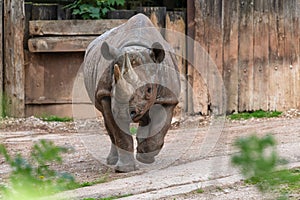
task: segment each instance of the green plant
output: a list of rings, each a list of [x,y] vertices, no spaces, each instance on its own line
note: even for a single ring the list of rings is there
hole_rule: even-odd
[[[199,194],[205,193],[203,192],[205,191],[201,188],[200,188],[195,191]]]
[[[245,112],[229,115],[229,118],[233,120],[249,119],[252,118],[269,118],[281,116],[282,112],[276,111],[270,111],[256,110],[258,111],[249,112]]]
[[[84,187],[91,186],[97,184],[104,183],[108,181],[108,176],[106,175],[97,180],[92,182],[84,182],[80,184],[80,187]]]
[[[58,172],[50,168],[52,163],[62,163],[62,158],[59,154],[67,152],[67,148],[59,147],[55,146],[51,141],[41,140],[33,146],[29,159],[27,160],[20,155],[22,154],[18,154],[14,157],[11,157],[8,153],[4,145],[0,145],[0,153],[4,156],[5,160],[10,166],[12,170],[9,178],[9,182],[8,186],[3,184],[0,189],[1,194],[2,192],[2,197],[7,200],[21,200],[37,199],[61,191],[74,188],[78,185],[70,174],[62,172]]]
[[[73,121],[73,118],[67,117],[60,117],[53,115],[43,115],[39,117],[37,117],[44,121],[51,122],[55,121],[56,122],[68,122]]]
[[[3,118],[7,116],[7,110],[8,104],[9,100],[8,102],[8,97],[3,93],[1,94],[0,95],[0,118]]]
[[[130,131],[131,135],[135,135],[137,132],[137,128],[135,127],[130,127]]]
[[[105,17],[108,11],[113,10],[114,10],[114,6],[123,6],[125,2],[125,0],[75,0],[74,2],[66,6],[66,8],[70,8],[72,10],[72,14],[80,17],[83,19],[101,19]]]
[[[278,192],[282,195],[277,199],[284,199],[287,194],[280,189],[287,186],[291,187],[296,185],[296,189],[300,189],[300,172],[296,173],[292,171],[285,169],[277,170],[279,166],[288,163],[284,159],[280,158],[276,150],[276,142],[273,136],[267,135],[261,138],[254,135],[244,138],[240,138],[236,140],[234,144],[240,151],[232,156],[232,163],[239,168],[241,172],[246,179],[245,182],[248,183],[255,184],[260,191],[264,192],[273,191]]]

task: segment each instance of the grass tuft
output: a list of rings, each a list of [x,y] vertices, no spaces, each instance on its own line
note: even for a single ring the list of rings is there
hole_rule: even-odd
[[[258,111],[249,112],[245,112],[229,115],[229,118],[232,120],[237,120],[255,118],[269,118],[278,117],[283,113],[279,111],[270,111],[256,110]]]
[[[60,117],[53,115],[43,115],[37,118],[41,119],[42,121],[49,122],[69,122],[73,121],[73,118],[67,117]]]
[[[201,188],[200,188],[195,191],[199,194],[205,193],[203,192],[205,191]]]

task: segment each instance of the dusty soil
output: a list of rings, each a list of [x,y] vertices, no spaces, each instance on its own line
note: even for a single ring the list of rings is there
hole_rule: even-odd
[[[95,138],[100,132],[105,134],[102,119],[92,119],[73,122],[45,122],[31,116],[30,118],[18,119],[7,118],[0,121],[0,143],[3,143],[11,154],[20,153],[27,158],[33,143],[41,139],[48,139],[53,141],[56,145],[68,147],[73,150],[63,156],[63,164],[51,166],[55,169],[68,172],[74,175],[78,182],[92,182],[100,180],[104,178],[107,181],[132,176],[143,173],[148,169],[141,166],[141,170],[125,174],[114,173],[113,169],[105,164],[102,159],[97,158],[93,150],[93,144],[86,143],[84,138]],[[269,133],[273,133],[281,144],[300,141],[300,128],[299,123],[300,111],[296,110],[290,110],[278,118],[262,119],[254,119],[235,121],[226,119],[222,126],[223,132],[219,137],[214,149],[206,157],[227,155],[231,154],[235,151],[232,147],[233,140],[238,137],[256,133],[262,135]],[[200,131],[204,132],[210,129],[211,118],[199,116],[190,116],[178,120],[174,119],[172,128],[167,135],[166,140],[172,139],[174,133],[188,134],[196,125]],[[173,165],[178,165],[196,160],[202,156],[192,152],[199,152],[197,148],[192,148],[187,151],[186,149],[181,152],[182,155],[170,163]],[[0,156],[0,182],[8,176],[10,170],[9,166],[5,163],[4,158]],[[205,141],[205,135],[199,133],[191,141],[194,145]],[[176,199],[197,199],[199,194],[189,194],[176,196]],[[237,191],[242,190],[241,187],[235,188],[224,188],[224,190]],[[300,161],[300,157],[291,157],[290,161]],[[212,190],[207,193],[217,193],[221,191]],[[109,138],[104,134],[103,138]],[[288,149],[284,149],[281,151],[288,151]]]

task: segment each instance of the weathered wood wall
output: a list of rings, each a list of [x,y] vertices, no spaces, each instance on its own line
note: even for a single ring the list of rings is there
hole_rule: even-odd
[[[106,20],[36,20],[29,21],[28,28],[29,33],[28,48],[25,52],[26,73],[25,92],[26,96],[25,101],[27,116],[35,115],[36,116],[46,114],[54,114],[60,116],[72,116],[72,88],[79,68],[83,60],[84,52],[87,46],[94,38],[108,30],[121,24],[127,21],[126,19],[111,19]],[[158,28],[165,28],[185,34],[185,27],[184,12],[166,12],[165,8],[146,8],[140,11],[144,12],[153,22]],[[185,37],[174,38],[174,35],[170,34],[165,37],[175,48],[182,73],[185,73]],[[85,101],[83,102],[76,102],[76,104],[85,105],[90,102]],[[180,108],[184,109],[184,104]]]
[[[0,117],[4,114],[3,111],[3,20],[3,14],[2,16],[3,10],[3,0],[0,0],[0,12],[1,10],[0,19]]]
[[[300,4],[300,0],[236,0],[232,1],[218,0],[194,0],[195,10],[195,40],[207,51],[209,56],[214,62],[223,78],[227,93],[227,112],[242,111],[249,111],[261,109],[266,110],[280,110],[282,111],[293,108],[300,108],[300,37],[299,32]],[[194,80],[194,85],[199,85],[199,88],[211,87],[195,77]],[[200,64],[205,67],[208,57],[201,59]],[[203,94],[200,101],[204,102],[208,101],[208,106],[211,99],[204,99]],[[201,108],[204,113],[208,108]],[[194,56],[197,57],[197,52],[196,50]],[[201,74],[201,76],[206,76],[206,74]]]
[[[25,90],[25,94],[26,116],[37,116],[54,114],[60,116],[72,116],[72,92],[74,81],[83,59],[85,50],[89,43],[99,35],[112,28],[125,22],[127,20],[63,20],[59,21],[55,20],[35,20],[29,22],[29,34],[31,37],[28,41],[28,50],[25,55],[26,65],[25,71],[26,75]],[[88,102],[76,102],[85,104]]]
[[[23,44],[25,19],[24,2],[23,0],[4,0],[4,44],[3,48],[4,52],[4,77],[3,79],[4,83],[4,87],[5,103],[4,108],[7,115],[17,117],[22,117],[25,115],[24,98],[25,97],[24,90],[25,81],[24,64],[24,57]]]

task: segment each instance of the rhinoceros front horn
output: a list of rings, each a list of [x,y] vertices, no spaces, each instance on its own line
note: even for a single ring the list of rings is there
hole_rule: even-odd
[[[165,52],[162,45],[158,42],[154,42],[156,43],[153,43],[151,49],[151,53],[150,55],[152,59],[155,63],[160,63],[164,60],[165,56]]]
[[[104,41],[101,47],[101,52],[103,56],[106,60],[112,60],[118,57],[119,54],[120,56],[121,51],[118,49],[110,45],[106,42]]]

